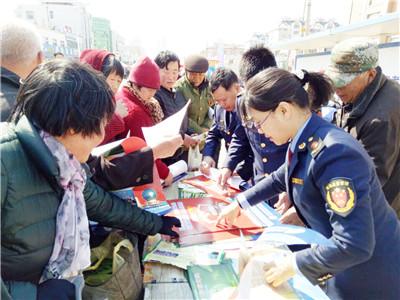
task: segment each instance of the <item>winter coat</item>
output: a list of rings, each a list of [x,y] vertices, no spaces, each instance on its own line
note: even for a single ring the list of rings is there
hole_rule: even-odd
[[[30,299],[33,285],[28,283],[37,284],[41,276],[43,269],[47,264],[52,253],[56,230],[56,216],[58,208],[63,196],[63,190],[58,184],[60,174],[56,160],[42,140],[37,130],[26,117],[22,117],[17,124],[9,123],[0,123],[0,129],[2,133],[0,140],[1,162],[1,266],[2,284],[2,298],[6,299],[7,291],[13,294],[25,295],[20,299]],[[87,213],[89,220],[95,221],[110,227],[118,228],[147,235],[157,234],[163,223],[159,216],[145,211],[106,192],[88,178],[84,191]]]

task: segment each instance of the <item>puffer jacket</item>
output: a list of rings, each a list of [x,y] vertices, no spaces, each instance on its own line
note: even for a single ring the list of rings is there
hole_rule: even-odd
[[[58,184],[59,172],[56,160],[42,140],[37,130],[26,117],[22,117],[17,124],[7,123],[0,123],[1,136],[0,140],[1,162],[1,255],[2,299],[6,293],[5,288],[12,292],[17,285],[22,288],[28,286],[20,283],[25,282],[38,283],[43,269],[51,256],[56,230],[56,213],[64,192]],[[150,235],[157,233],[163,224],[160,217],[133,206],[106,192],[88,178],[84,191],[87,213],[89,219],[103,224],[107,226]],[[30,299],[27,293],[25,299]]]

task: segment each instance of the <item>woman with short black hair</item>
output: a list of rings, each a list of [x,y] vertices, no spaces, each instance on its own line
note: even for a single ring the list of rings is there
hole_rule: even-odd
[[[1,123],[0,149],[1,153],[1,218],[2,222],[1,239],[2,299],[79,299],[83,285],[82,270],[90,265],[90,256],[88,218],[110,227],[114,227],[146,235],[160,233],[177,236],[172,230],[172,225],[181,226],[177,218],[161,217],[143,210],[107,193],[89,179],[83,166],[93,148],[99,144],[104,137],[104,128],[114,111],[113,95],[103,76],[99,76],[93,69],[80,63],[64,60],[53,60],[40,66],[29,75],[22,85],[17,98],[17,105],[12,115],[12,123]]]
[[[314,284],[322,284],[330,299],[400,299],[400,227],[395,213],[386,200],[381,188],[372,160],[360,144],[348,134],[316,115],[312,110],[330,98],[333,90],[329,80],[322,74],[305,72],[297,76],[285,70],[274,68],[270,68],[259,73],[247,83],[245,98],[241,107],[244,122],[249,123],[279,146],[290,141],[285,164],[252,188],[237,196],[235,201],[222,212],[218,221],[232,224],[243,209],[268,199],[283,191],[287,191],[290,201],[289,206],[293,205],[304,224],[319,232],[333,243],[330,247],[318,245],[286,256],[274,266],[266,267],[265,280],[275,287],[297,274],[302,274]]]

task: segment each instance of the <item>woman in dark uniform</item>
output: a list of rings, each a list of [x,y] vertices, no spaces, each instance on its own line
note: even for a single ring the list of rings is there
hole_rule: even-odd
[[[314,284],[326,284],[325,289],[330,299],[400,299],[400,225],[392,208],[388,205],[378,180],[373,162],[361,145],[347,133],[323,120],[311,111],[329,97],[332,92],[330,82],[322,74],[305,72],[299,77],[282,69],[270,68],[258,74],[248,82],[246,94],[241,109],[246,122],[252,122],[257,129],[278,145],[290,142],[285,164],[279,169],[250,189],[236,197],[235,201],[222,212],[218,221],[233,224],[240,211],[285,191],[300,217],[306,225],[322,234],[333,242],[334,247],[318,246],[299,251],[287,256],[279,265],[267,269],[265,275],[266,281],[274,286],[278,286],[296,274],[302,274]],[[303,87],[308,83],[308,94]]]

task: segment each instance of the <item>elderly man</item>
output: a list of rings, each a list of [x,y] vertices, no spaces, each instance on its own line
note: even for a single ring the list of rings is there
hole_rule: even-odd
[[[185,67],[185,75],[177,81],[175,86],[176,90],[182,93],[187,101],[191,98],[191,103],[189,107],[188,115],[189,119],[189,130],[195,133],[200,134],[208,131],[211,125],[212,121],[208,115],[209,110],[209,106],[212,101],[212,96],[209,88],[209,84],[205,75],[209,66],[208,60],[204,57],[199,55],[192,55],[187,57],[184,63]]]
[[[392,206],[400,217],[400,98],[400,85],[396,82],[387,78],[382,72],[378,62],[378,47],[374,44],[365,39],[353,38],[344,41],[336,45],[332,51],[330,65],[326,73],[333,81],[336,89],[336,93],[343,103],[342,107],[337,116],[337,125],[345,130],[361,142],[375,163],[377,173],[387,200]]]
[[[31,24],[26,24],[21,21],[12,21],[7,23],[2,24],[0,28],[1,50],[1,57],[0,62],[1,70],[0,111],[0,121],[6,121],[15,105],[16,96],[20,86],[20,80],[24,80],[43,60],[44,56],[42,51],[40,39],[39,35]]]

